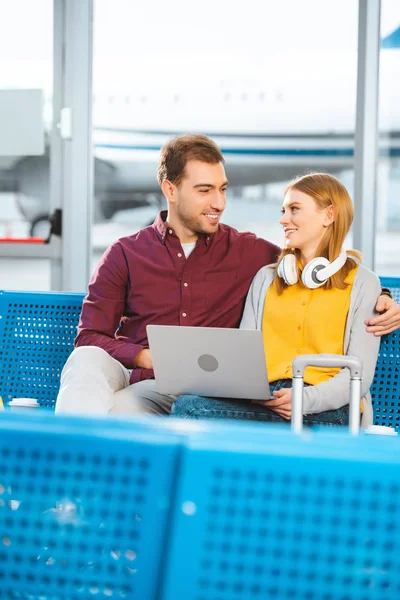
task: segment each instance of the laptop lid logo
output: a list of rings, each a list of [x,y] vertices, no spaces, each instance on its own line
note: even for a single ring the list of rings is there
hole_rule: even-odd
[[[199,366],[203,371],[212,372],[217,370],[219,366],[219,364],[217,360],[214,356],[208,354],[204,354],[199,357],[197,362]]]

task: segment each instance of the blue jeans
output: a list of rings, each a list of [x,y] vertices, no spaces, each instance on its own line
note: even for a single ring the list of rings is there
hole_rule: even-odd
[[[217,419],[236,419],[284,423],[289,422],[273,411],[262,405],[239,400],[211,398],[189,395],[182,395],[175,402],[171,411],[171,416],[182,418],[204,419],[208,418]],[[338,409],[304,416],[303,421],[305,425],[329,425],[333,426],[344,425],[348,425],[348,404]],[[271,393],[282,388],[288,388],[292,387],[292,382],[289,378],[270,383]]]

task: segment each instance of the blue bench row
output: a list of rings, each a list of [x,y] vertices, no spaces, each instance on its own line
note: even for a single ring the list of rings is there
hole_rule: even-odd
[[[15,397],[35,397],[44,406],[53,407],[58,393],[60,374],[66,360],[72,350],[84,294],[72,294],[57,292],[12,292],[2,291],[0,295],[0,395],[6,404]],[[375,424],[393,427],[400,430],[400,330],[382,338],[378,362],[371,390],[374,406]],[[400,278],[381,277],[382,285],[390,288],[395,299],[400,303]]]
[[[72,350],[83,299],[83,294],[2,291],[0,295],[0,395],[6,404],[14,397],[36,397],[43,406],[54,407],[59,387],[60,373],[67,358]],[[400,429],[400,330],[382,338],[382,341],[375,376],[371,390],[374,406],[375,424],[391,426]],[[382,285],[390,288],[396,300],[400,303],[400,278],[381,278]]]
[[[289,600],[387,600],[400,597],[400,539],[397,534],[400,508],[400,446],[396,437],[367,436],[351,437],[346,430],[316,430],[296,437],[287,427],[275,425],[188,421],[159,417],[126,420],[55,417],[45,412],[25,415],[0,413],[0,597],[36,600],[62,600],[124,598],[143,600]]]

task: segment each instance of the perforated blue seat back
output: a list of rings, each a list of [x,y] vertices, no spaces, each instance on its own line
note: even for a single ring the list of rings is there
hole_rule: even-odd
[[[208,444],[193,443],[183,452],[182,468],[173,523],[174,527],[163,600],[392,600],[400,597],[400,538],[398,531],[400,504],[400,444],[397,438],[365,437],[351,440],[340,434],[314,440],[310,433],[302,439],[293,439],[295,435],[274,433],[268,442],[269,433],[274,426],[264,424],[265,443],[243,445],[239,436],[232,437],[230,442],[216,440]]]
[[[400,430],[400,330],[396,330],[390,334],[382,337],[380,347],[378,359],[373,382],[371,388],[371,392],[374,411],[374,424],[383,425],[394,427]],[[400,278],[392,278],[380,277],[382,286],[390,288],[392,294],[398,303],[400,303]]]
[[[381,282],[382,287],[384,287],[389,288],[393,297],[399,305],[400,303],[400,277],[387,277],[383,276],[379,278]]]
[[[169,515],[178,448],[178,437],[145,426],[120,428],[109,420],[94,425],[92,434],[89,422],[79,425],[78,420],[47,415],[48,425],[42,420],[3,413],[0,417],[0,597],[30,600],[81,600],[91,598],[151,600],[155,599],[164,558],[166,529],[170,522]]]
[[[62,368],[72,350],[82,304],[83,294],[28,292],[16,292],[0,291],[0,395],[6,404],[14,397],[30,397],[37,398],[42,406],[54,406],[59,388],[59,379]]]

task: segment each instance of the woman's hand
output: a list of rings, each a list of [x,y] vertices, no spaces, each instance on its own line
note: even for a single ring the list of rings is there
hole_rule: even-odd
[[[279,415],[286,420],[290,420],[292,412],[292,388],[284,388],[274,391],[272,394],[274,398],[272,400],[262,401],[256,401],[256,403],[260,404],[266,407],[275,412]]]

